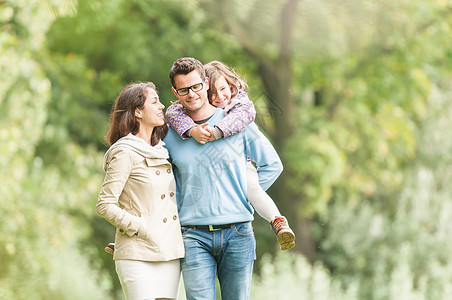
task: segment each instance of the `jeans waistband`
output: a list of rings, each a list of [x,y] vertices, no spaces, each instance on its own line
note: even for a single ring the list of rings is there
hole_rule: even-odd
[[[240,224],[245,222],[240,222],[238,223],[225,224],[217,225],[182,225],[185,227],[189,227],[195,229],[206,229],[210,231],[214,231],[224,229],[230,228],[235,225]]]

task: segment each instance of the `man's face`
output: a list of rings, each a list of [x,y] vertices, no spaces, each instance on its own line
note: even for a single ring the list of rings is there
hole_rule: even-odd
[[[207,91],[209,87],[209,83],[208,78],[203,79],[200,74],[197,70],[193,70],[193,71],[185,75],[181,74],[175,76],[174,79],[175,84],[175,88],[173,88],[173,92],[188,112],[195,112],[205,106],[208,102]]]

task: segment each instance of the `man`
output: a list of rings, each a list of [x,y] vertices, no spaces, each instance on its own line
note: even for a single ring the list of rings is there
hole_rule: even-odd
[[[170,128],[168,134],[164,140],[171,157],[177,185],[177,199],[186,255],[181,263],[187,299],[215,299],[215,279],[217,275],[220,285],[222,299],[227,300],[249,299],[253,263],[255,259],[255,240],[251,222],[253,218],[253,209],[246,198],[246,161],[249,156],[257,165],[261,185],[265,190],[273,183],[282,171],[282,164],[275,150],[253,122],[240,133],[230,137],[202,144],[193,139],[182,140],[177,133]],[[174,93],[190,117],[198,124],[208,123],[213,126],[224,117],[224,111],[211,105],[208,100],[207,93],[209,82],[202,63],[193,58],[182,58],[175,61],[170,71],[170,77]]]

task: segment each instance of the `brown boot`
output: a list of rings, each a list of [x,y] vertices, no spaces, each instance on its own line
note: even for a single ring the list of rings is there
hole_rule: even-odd
[[[277,237],[278,242],[280,245],[281,250],[287,250],[293,248],[295,245],[295,235],[294,233],[289,226],[287,220],[284,216],[279,216],[281,217],[275,217],[270,223],[271,226]]]

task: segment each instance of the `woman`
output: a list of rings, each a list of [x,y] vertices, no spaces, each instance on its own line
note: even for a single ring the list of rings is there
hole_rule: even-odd
[[[119,94],[112,108],[106,139],[110,146],[104,157],[104,169],[106,173],[96,208],[97,213],[116,227],[114,259],[117,273],[127,299],[157,299],[177,297],[180,279],[180,269],[179,258],[184,257],[184,250],[177,210],[176,197],[176,188],[171,165],[168,161],[168,153],[162,141],[168,130],[163,113],[164,105],[161,104],[154,83],[148,82],[127,85]]]

